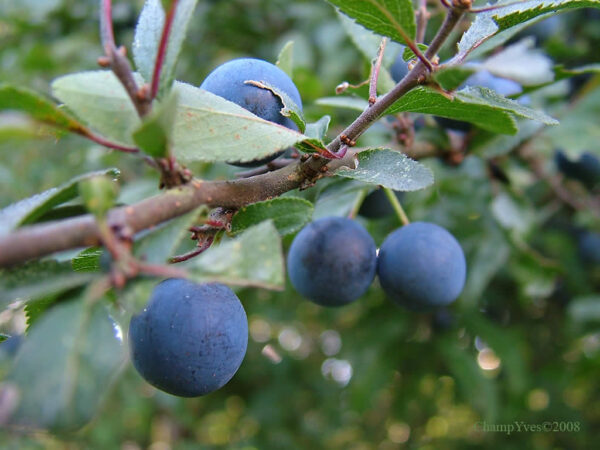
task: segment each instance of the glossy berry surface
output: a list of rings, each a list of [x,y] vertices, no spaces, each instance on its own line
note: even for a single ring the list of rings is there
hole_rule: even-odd
[[[384,241],[379,251],[377,271],[382,288],[393,301],[411,310],[424,310],[449,304],[459,296],[464,286],[466,275],[466,262],[462,248],[453,236],[445,229],[435,224],[423,222],[414,222],[392,232]]]
[[[376,247],[371,235],[357,222],[348,218],[334,217],[327,217],[315,221],[306,226],[295,238],[288,253],[287,264],[288,273],[292,284],[297,291],[315,303],[325,306],[340,306],[350,303],[364,294],[374,279],[376,267]]]
[[[252,58],[242,58],[229,61],[219,66],[211,72],[201,84],[200,88],[233,102],[261,118],[287,127],[296,130],[297,128],[293,121],[281,114],[282,102],[271,90],[262,88],[246,83],[246,81],[256,81],[263,82],[285,93],[301,110],[302,104],[300,95],[295,85],[288,75],[276,66],[266,61]],[[279,152],[266,158],[248,163],[231,163],[240,166],[255,166],[263,164],[279,156],[283,152]]]
[[[138,372],[151,384],[159,389],[174,395],[185,397],[201,396],[219,389],[231,379],[238,369],[246,353],[248,337],[248,325],[245,311],[237,296],[226,286],[214,283],[199,284],[182,279],[167,279],[156,286],[146,307],[142,313],[132,318],[129,330],[129,337],[132,361]]]

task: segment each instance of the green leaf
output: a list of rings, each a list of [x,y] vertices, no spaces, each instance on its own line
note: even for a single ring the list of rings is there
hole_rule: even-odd
[[[363,112],[369,105],[368,101],[362,98],[354,96],[337,96],[335,97],[324,97],[316,100],[315,103],[322,106],[329,106],[337,108],[349,109],[358,111]]]
[[[317,139],[322,141],[325,139],[329,126],[331,119],[330,115],[325,115],[316,122],[307,124],[305,132],[304,132],[306,136],[313,139]]]
[[[583,151],[596,151],[600,137],[600,128],[596,119],[600,116],[600,87],[590,92],[589,92],[573,105],[569,105],[559,116],[561,120],[560,126],[550,129],[544,130],[541,136],[551,143],[553,148],[562,148],[566,150],[569,155],[577,155]]]
[[[177,92],[172,92],[164,101],[162,104],[154,106],[152,112],[149,116],[144,118],[143,123],[133,133],[133,139],[137,146],[150,156],[159,158],[163,158],[167,156],[172,140],[172,135],[178,102],[178,96]]]
[[[283,116],[291,119],[298,127],[301,133],[304,133],[306,126],[302,111],[285,92],[270,84],[259,80],[250,80],[245,82],[245,84],[250,84],[259,88],[271,91],[275,96],[279,98],[283,105],[283,108],[279,111]]]
[[[283,197],[256,203],[243,207],[233,216],[232,223],[232,233],[237,234],[268,219],[272,219],[277,231],[282,235],[290,234],[299,230],[312,219],[313,205],[309,201],[295,197]]]
[[[88,283],[95,279],[97,275],[92,273],[77,273],[72,268],[70,262],[40,261],[30,263],[11,269],[0,270],[0,310],[17,299],[27,302],[37,300],[53,294],[57,294]]]
[[[535,18],[541,15],[550,13],[555,14],[559,11],[569,9],[588,7],[593,7],[600,8],[600,0],[532,0],[530,1],[518,2],[510,3],[503,7],[489,11],[478,13],[470,27],[463,35],[458,45],[459,51],[456,57],[461,60],[470,52],[480,46],[487,40],[503,31]]]
[[[147,82],[151,82],[154,70],[155,62],[165,20],[165,11],[159,0],[147,0],[140,15],[134,38],[133,47],[134,60],[141,75]],[[161,72],[159,86],[159,99],[167,93],[174,81],[176,64],[191,19],[198,0],[178,0],[169,38],[165,57]]]
[[[259,287],[269,289],[282,290],[284,285],[284,263],[280,237],[275,226],[272,221],[268,220],[248,229],[235,239],[221,242],[218,246],[214,246],[194,259],[178,265],[178,267],[190,271],[190,279],[199,282],[215,281],[234,285]]]
[[[111,71],[92,71],[70,74],[57,78],[52,83],[52,94],[62,102],[78,117],[107,138],[126,145],[134,145],[131,134],[141,123],[135,108],[121,83]],[[140,82],[142,78],[138,75],[135,80]]]
[[[475,72],[474,68],[462,66],[447,66],[433,73],[434,80],[444,89],[450,91],[457,89],[462,84]]]
[[[100,270],[100,258],[104,251],[102,247],[95,246],[86,249],[82,251],[71,260],[72,269],[76,272],[96,272]]]
[[[282,70],[291,78],[293,74],[293,53],[294,41],[288,41],[282,48],[279,53],[276,65]]]
[[[405,48],[402,55],[403,60],[407,62],[417,58],[415,54],[409,47],[405,47]],[[428,49],[428,46],[424,44],[418,42],[417,46],[419,50],[423,53]]]
[[[517,130],[514,116],[522,117],[541,122],[548,125],[554,125],[558,123],[555,119],[504,97],[489,89],[478,87],[468,87],[455,93],[454,98],[450,99],[440,92],[424,87],[417,87],[398,100],[387,110],[385,114],[393,114],[404,111],[425,113],[470,122],[482,128],[496,133],[511,134],[516,134]]]
[[[307,138],[302,134],[275,123],[262,119],[243,108],[218,96],[190,85],[177,82],[175,86],[179,93],[180,102],[174,127],[173,150],[177,158],[187,161],[238,161],[245,162],[262,158],[289,147]]]
[[[116,169],[108,169],[108,170],[89,173],[77,177],[58,187],[50,189],[34,196],[9,205],[0,211],[0,235],[7,234],[13,230],[21,226],[34,223],[45,214],[57,206],[67,202],[77,197],[78,193],[78,183],[83,180],[100,175],[107,175],[113,177],[117,177],[120,172]]]
[[[125,360],[126,352],[123,343],[116,339],[114,325],[101,303],[92,304],[83,298],[55,306],[42,317],[30,331],[18,354],[13,367],[6,380],[3,388],[15,391],[19,402],[8,420],[10,424],[34,428],[69,431],[76,430],[91,420],[96,413]]]
[[[428,168],[397,151],[386,149],[372,149],[361,152],[357,155],[358,165],[356,169],[348,169],[344,168],[337,171],[336,175],[359,180],[366,183],[383,186],[398,191],[413,191],[425,188],[433,183],[433,174]]]
[[[30,302],[26,304],[24,310],[26,318],[26,322],[27,326],[26,331],[28,332],[31,327],[37,322],[52,305],[59,301],[60,294],[50,294],[52,295],[45,296],[39,299],[34,302]]]
[[[87,178],[79,182],[78,186],[79,192],[88,211],[98,218],[104,218],[107,212],[114,206],[118,193],[118,186],[114,180],[102,175]]]
[[[85,132],[85,126],[61,109],[49,99],[31,90],[6,84],[0,84],[0,111],[5,110],[9,110],[20,111],[29,115],[33,118],[39,121],[59,128],[77,133]]]
[[[412,1],[410,0],[328,0],[329,2],[338,7],[340,11],[352,18],[358,23],[380,35],[386,36],[399,43],[406,44],[405,36],[410,39],[414,39],[416,31],[415,18]]]
[[[134,251],[136,257],[148,263],[155,264],[164,264],[173,256],[182,242],[190,236],[189,228],[197,224],[197,220],[199,215],[199,210],[196,210],[171,220],[157,227],[150,232],[146,234],[135,242]]]

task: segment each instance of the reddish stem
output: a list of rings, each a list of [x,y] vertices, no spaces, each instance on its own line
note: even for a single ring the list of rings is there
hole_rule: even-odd
[[[166,17],[157,54],[156,57],[151,86],[151,94],[150,98],[155,99],[158,92],[160,81],[160,77],[166,54],[167,47],[170,34],[177,6],[178,0],[173,0]]]
[[[111,0],[102,0],[101,7],[101,16],[103,19],[101,23],[101,37],[102,43],[108,55],[108,49],[112,50],[115,46],[115,42],[112,21],[112,4]]]
[[[123,152],[128,153],[139,153],[139,149],[135,147],[131,147],[112,142],[101,136],[95,134],[88,130],[86,130],[87,132],[80,134],[90,140],[99,144],[103,146]]]

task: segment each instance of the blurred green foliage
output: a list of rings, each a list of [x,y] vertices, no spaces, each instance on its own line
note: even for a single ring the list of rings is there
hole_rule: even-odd
[[[240,369],[228,386],[202,399],[179,399],[160,392],[146,384],[128,363],[93,421],[78,432],[56,434],[0,430],[2,446],[9,449],[122,448],[357,449],[447,449],[492,448],[504,449],[593,448],[599,442],[600,418],[600,268],[579,258],[578,239],[581,229],[599,230],[598,217],[586,208],[573,209],[558,198],[547,181],[535,174],[524,159],[512,153],[517,141],[493,161],[511,182],[507,186],[491,176],[484,143],[456,166],[438,158],[424,161],[434,174],[436,182],[426,190],[405,194],[402,202],[411,220],[428,220],[448,228],[462,244],[468,259],[468,278],[465,290],[445,320],[439,313],[417,314],[394,307],[376,283],[362,299],[342,309],[323,309],[301,298],[288,285],[283,293],[250,288],[237,290],[249,317],[250,337],[248,352]],[[330,138],[355,118],[355,111],[315,105],[315,99],[333,95],[335,87],[344,80],[357,84],[368,75],[368,62],[351,43],[330,4],[315,0],[199,1],[176,73],[176,78],[197,86],[214,67],[237,56],[253,56],[273,62],[286,42],[294,40],[294,79],[302,96],[308,122],[330,113],[333,117]],[[71,72],[96,69],[99,46],[96,0],[0,0],[0,80],[48,93],[52,79]],[[58,135],[49,129],[24,127],[22,133],[5,133],[0,125],[0,207],[71,180],[74,174],[116,166],[122,171],[120,203],[130,203],[158,192],[158,176],[132,156],[109,152],[76,136]],[[566,123],[579,124],[576,133],[563,125],[543,132],[528,143],[549,175],[557,176],[551,157],[558,144],[575,154],[585,149],[600,156],[600,146],[585,133],[586,128],[596,132],[600,114],[589,98],[598,98],[600,79],[589,75],[554,84],[533,94],[533,102]],[[597,11],[583,10],[560,15],[560,29],[541,45],[554,62],[570,67],[600,62]],[[347,214],[358,191],[346,180],[322,180],[311,190],[290,193],[312,200],[336,191],[337,214]],[[129,286],[109,303],[114,320],[126,325],[122,305],[131,311],[142,308],[154,281],[143,281]],[[136,19],[143,1],[114,2],[116,40],[130,48]],[[515,423],[576,422],[582,426],[578,432],[483,432],[480,425]],[[24,332],[25,314],[20,306],[0,313],[0,331],[10,335]],[[375,220],[361,219],[379,244],[400,222],[392,216]],[[209,178],[231,177],[236,169],[222,165],[194,164],[193,173]],[[361,139],[360,145],[376,145],[393,137],[382,120]],[[416,139],[448,140],[428,118]],[[598,196],[598,191],[588,192],[576,181],[564,181],[572,195]],[[0,348],[0,376],[4,376],[11,357]],[[434,13],[427,35],[433,32],[441,17]],[[448,45],[441,58],[452,56]],[[283,238],[286,249],[292,238]]]

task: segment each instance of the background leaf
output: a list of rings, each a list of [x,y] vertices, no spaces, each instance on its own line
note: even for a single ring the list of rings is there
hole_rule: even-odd
[[[75,430],[87,423],[95,414],[124,361],[126,353],[122,342],[115,337],[115,329],[102,304],[92,305],[80,299],[55,306],[36,322],[28,334],[3,389],[15,389],[18,395],[18,406],[10,418],[10,423],[20,426],[58,430]]]
[[[380,185],[398,191],[412,191],[425,188],[433,183],[433,174],[428,168],[397,151],[386,149],[372,149],[361,152],[357,155],[358,167],[352,170],[343,168],[337,171],[335,175],[351,178],[375,185]]]
[[[190,261],[176,266],[190,271],[192,280],[199,282],[216,281],[231,285],[254,286],[269,289],[282,289],[284,282],[284,264],[280,238],[273,222],[269,220],[248,229],[235,239],[221,242]]]

